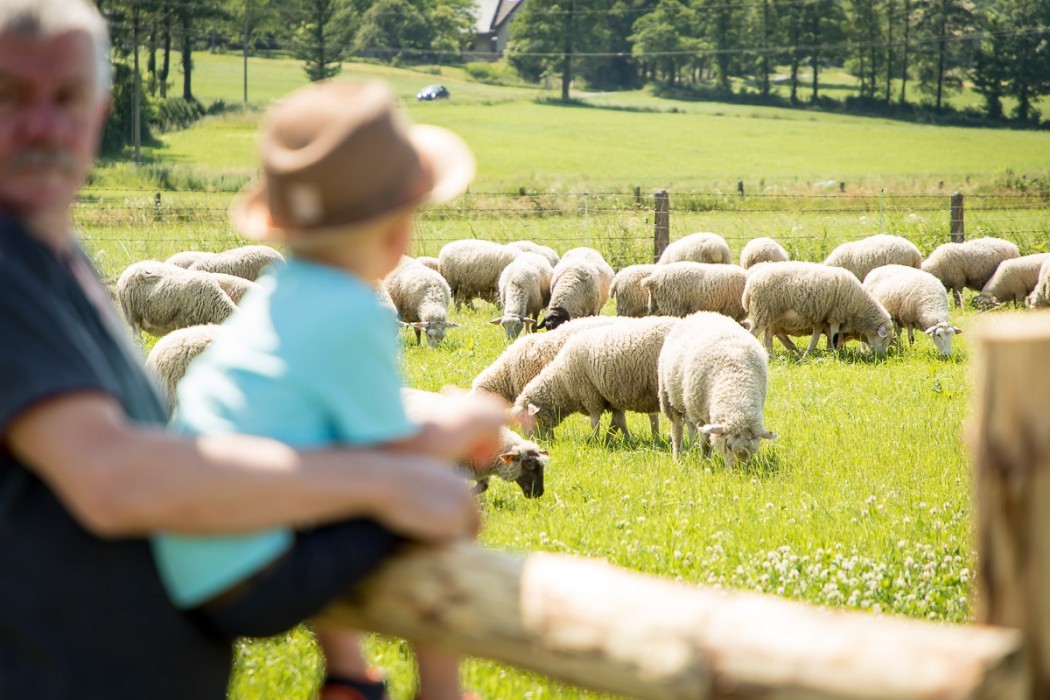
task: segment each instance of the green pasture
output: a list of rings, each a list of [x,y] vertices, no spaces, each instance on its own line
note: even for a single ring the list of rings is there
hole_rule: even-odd
[[[970,475],[962,433],[970,410],[969,333],[963,332],[951,359],[940,359],[925,336],[875,362],[852,348],[796,359],[778,346],[771,357],[766,426],[780,436],[743,469],[728,469],[691,451],[676,465],[665,440],[650,438],[645,417],[629,416],[632,439],[593,440],[584,416],[567,419],[547,444],[552,458],[544,497],[526,501],[516,485],[494,481],[484,501],[483,545],[514,552],[553,551],[605,559],[623,567],[699,585],[760,591],[823,605],[958,623],[971,619],[973,554]],[[584,244],[597,248],[617,267],[652,259],[654,189],[671,192],[671,239],[702,229],[725,235],[735,256],[750,238],[772,235],[797,259],[820,260],[838,243],[884,231],[907,236],[925,253],[949,238],[948,193],[966,192],[966,236],[995,235],[1017,241],[1024,253],[1050,250],[1047,186],[1050,133],[937,127],[794,110],[664,100],[645,92],[581,95],[580,106],[550,105],[541,89],[472,83],[460,67],[405,69],[354,63],[343,74],[389,79],[414,120],[444,125],[462,134],[478,154],[479,177],[468,195],[449,206],[423,213],[416,224],[413,255],[436,255],[443,243],[460,238],[529,239],[563,250]],[[145,149],[145,166],[113,161],[98,167],[75,215],[88,251],[108,282],[132,262],[188,250],[219,250],[243,244],[225,217],[230,198],[255,170],[255,136],[264,105],[306,82],[298,63],[282,59],[249,60],[249,109],[207,118],[190,130],[160,135],[158,143]],[[465,386],[507,346],[501,330],[488,325],[497,308],[479,301],[478,308],[449,313],[460,324],[437,350],[403,338],[406,382],[417,387]],[[301,627],[282,637],[240,643],[231,699],[312,698],[324,668],[309,633]],[[464,666],[464,684],[487,699],[601,697],[490,661],[470,660]],[[241,61],[236,55],[196,55],[195,92],[204,102],[241,100]],[[388,671],[396,699],[413,697],[414,671],[408,647],[400,641],[374,637],[368,642],[375,662]],[[447,102],[416,104],[414,92],[431,81],[447,84],[454,96]],[[955,324],[968,332],[980,317],[969,307],[952,311]]]

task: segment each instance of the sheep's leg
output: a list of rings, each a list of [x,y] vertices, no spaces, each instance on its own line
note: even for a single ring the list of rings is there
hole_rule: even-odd
[[[805,357],[816,348],[822,333],[822,329],[818,328],[813,331],[808,348],[802,353],[801,357]]]
[[[659,438],[660,436],[659,418],[660,414],[658,413],[650,413],[649,418],[652,436],[654,440]]]
[[[773,337],[773,333],[769,328],[765,328],[763,335],[763,343],[768,353],[772,353]]]
[[[840,324],[835,323],[831,323],[827,329],[828,337],[828,350],[836,350],[841,349],[841,346],[844,345],[844,340],[841,344],[836,342],[836,338],[839,334],[840,330]]]
[[[705,460],[710,458],[712,446],[710,436],[700,432],[696,434],[701,448],[702,455]]]
[[[421,344],[421,329],[414,327],[413,328],[417,342],[417,346]]]
[[[682,415],[672,412],[668,414],[671,422],[671,432],[672,454],[674,461],[678,460],[681,452],[683,432],[683,422]]]
[[[955,303],[956,307],[962,308],[962,288],[955,288],[952,290]]]
[[[909,326],[907,330],[909,345],[910,346],[914,344],[914,330],[915,330],[914,326]]]
[[[610,422],[610,434],[615,430],[619,430],[623,435],[625,439],[630,439],[630,434],[627,427],[625,413],[622,411],[613,411]]]
[[[695,423],[691,422],[687,422],[689,437],[691,442],[695,443],[697,439],[697,427]]]
[[[796,355],[800,354],[798,348],[786,333],[778,333],[776,336],[783,346]]]
[[[599,437],[600,427],[601,412],[590,414],[590,420],[593,438],[597,439]]]

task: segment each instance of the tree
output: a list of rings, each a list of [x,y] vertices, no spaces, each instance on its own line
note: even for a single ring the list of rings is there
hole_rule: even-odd
[[[691,28],[695,31],[697,20],[695,12],[678,0],[661,0],[653,11],[643,15],[634,22],[634,33],[627,38],[633,43],[633,53],[640,60],[652,66],[655,73],[661,71],[670,85],[676,84],[680,65],[686,60],[684,53],[692,48],[696,42],[685,33]]]
[[[445,54],[460,54],[470,42],[476,22],[473,3],[468,0],[445,1],[436,4],[426,12],[426,24],[430,31],[429,47],[440,55]]]
[[[354,35],[353,48],[356,53],[377,53],[381,56],[394,57],[406,51],[418,53],[429,46],[430,37],[427,19],[419,8],[407,0],[377,0],[361,17],[360,24]]]
[[[1003,25],[999,43],[1005,63],[1008,69],[1007,93],[1018,100],[1014,117],[1022,122],[1038,120],[1039,114],[1033,103],[1050,92],[1050,4],[1047,0],[1002,0],[1001,7]]]
[[[981,18],[986,33],[985,37],[978,45],[974,53],[974,63],[970,76],[976,91],[981,94],[985,101],[985,112],[991,119],[1000,119],[1004,116],[1002,102],[1010,77],[1010,70],[1003,32],[1004,23],[997,13],[993,11]]]
[[[248,60],[256,33],[265,28],[272,31],[277,29],[277,13],[273,0],[229,0],[229,13],[230,21],[228,25],[228,30],[233,40],[231,44],[240,44],[242,55],[242,97],[244,102],[248,103]]]
[[[701,11],[704,28],[704,36],[714,48],[715,58],[718,68],[719,87],[726,93],[732,91],[729,80],[734,71],[734,51],[737,47],[741,31],[737,9],[742,7],[737,0],[704,0]]]
[[[961,86],[961,71],[965,54],[965,43],[961,41],[962,35],[972,30],[974,21],[974,8],[970,0],[919,0],[916,4],[916,30],[922,49],[917,56],[919,72],[920,87],[925,93],[934,95],[934,105],[937,112],[942,109],[945,92]]]
[[[881,49],[884,43],[880,9],[877,0],[849,0],[849,33],[850,43],[847,64],[853,74],[859,78],[859,95],[863,98],[875,99],[877,89],[878,78],[884,58]]]
[[[285,7],[285,18],[292,29],[289,47],[293,56],[304,63],[304,69],[309,79],[314,82],[331,78],[340,72],[346,44],[348,19],[346,7],[341,0],[298,0]]]

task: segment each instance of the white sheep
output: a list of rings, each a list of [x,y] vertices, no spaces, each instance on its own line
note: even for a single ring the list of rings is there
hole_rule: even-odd
[[[936,276],[948,290],[952,292],[956,306],[962,306],[962,290],[966,288],[980,292],[992,277],[1000,263],[1005,260],[1020,257],[1020,251],[1014,243],[994,237],[985,237],[958,243],[945,243],[934,249],[922,264],[921,269]]]
[[[908,266],[890,265],[874,269],[865,277],[863,288],[886,309],[898,330],[906,328],[910,344],[914,342],[914,330],[918,329],[930,336],[942,356],[950,356],[952,337],[963,332],[951,324],[948,311],[948,296],[943,284],[931,274]]]
[[[502,325],[508,340],[513,340],[526,328],[530,333],[536,323],[536,317],[546,306],[550,299],[552,278],[554,270],[546,257],[535,253],[523,252],[502,271],[498,282],[500,302],[503,310],[501,316],[489,322],[494,325]]]
[[[885,234],[878,234],[856,241],[844,243],[836,247],[823,263],[827,265],[847,269],[857,277],[858,281],[862,281],[871,270],[884,265],[897,264],[919,268],[922,261],[921,251],[911,242],[903,237]]]
[[[760,262],[784,262],[790,259],[789,255],[785,249],[773,239],[768,237],[754,238],[746,244],[740,255],[740,264],[743,268],[747,269]]]
[[[206,253],[192,263],[188,269],[209,272],[228,274],[255,281],[264,269],[270,265],[284,261],[284,256],[276,250],[268,246],[262,245],[249,245],[235,248],[216,253]]]
[[[506,481],[517,483],[527,498],[534,498],[544,495],[544,475],[549,462],[549,453],[531,441],[503,426],[500,430],[500,445],[491,460],[481,462],[467,459],[461,461],[460,465],[470,477],[476,481],[475,492],[480,494],[488,488],[490,478],[495,475]],[[406,414],[411,420],[421,421],[441,408],[448,398],[442,394],[409,388],[402,388],[402,398]]]
[[[731,260],[730,249],[724,238],[716,234],[707,232],[698,232],[686,236],[668,245],[659,258],[658,264],[663,264],[686,261],[720,264],[728,264]]]
[[[658,358],[659,401],[662,412],[670,419],[673,457],[677,460],[683,443],[683,425],[698,429],[705,458],[712,443],[729,467],[750,459],[758,450],[762,439],[772,440],[778,437],[763,426],[763,413],[768,381],[768,355],[759,342],[737,323],[723,315],[711,312],[699,312],[680,321],[668,334]]]
[[[185,269],[153,260],[134,263],[123,271],[117,282],[116,295],[125,318],[135,335],[143,330],[155,336],[162,336],[179,328],[210,323],[221,323],[237,309],[235,303],[211,273]]]
[[[810,344],[803,356],[815,348],[821,332],[826,330],[830,341],[841,332],[847,335],[854,333],[862,334],[875,354],[884,355],[892,335],[892,322],[886,310],[865,291],[860,281],[850,272],[843,268],[807,262],[782,262],[778,263],[760,263],[749,270],[742,301],[751,323],[752,334],[758,337],[764,336],[767,350],[771,350],[772,331],[776,328],[814,328]]]
[[[474,379],[471,388],[499,395],[510,402],[514,401],[526,384],[536,376],[550,363],[573,334],[582,330],[608,325],[617,321],[617,317],[591,316],[570,321],[560,326],[554,331],[520,337],[507,347],[500,356]]]
[[[441,274],[440,261],[437,257],[427,256],[420,256],[415,258],[415,261]]]
[[[544,320],[538,327],[553,330],[570,319],[600,314],[602,308],[608,299],[614,272],[598,251],[591,248],[579,247],[567,251],[555,268],[551,283],[551,294]]]
[[[203,251],[186,251],[174,254],[165,260],[164,262],[184,268],[188,268],[197,261],[211,254]]]
[[[472,306],[474,298],[478,298],[495,303],[498,298],[498,280],[504,268],[520,254],[520,250],[486,240],[474,239],[465,239],[451,242],[442,247],[438,256],[441,273],[449,284],[458,311],[464,302]]]
[[[213,340],[223,332],[224,327],[216,324],[204,324],[177,329],[158,340],[146,358],[146,368],[160,383],[165,390],[170,402],[174,405],[176,398],[176,388],[192,361],[211,344]]]
[[[996,307],[1011,301],[1015,303],[1023,302],[1035,290],[1043,263],[1050,258],[1050,253],[1039,253],[1008,259],[1000,263],[995,272],[981,290],[973,302],[980,308]]]
[[[508,247],[517,249],[524,252],[529,252],[539,254],[546,258],[552,267],[556,266],[560,260],[559,254],[551,247],[540,245],[528,240],[519,240],[507,244]]]
[[[251,291],[260,287],[258,283],[239,276],[222,273],[206,273],[211,275],[223,290],[230,296],[234,303],[239,305],[246,294]]]
[[[642,317],[649,314],[649,294],[641,285],[642,281],[658,268],[655,264],[637,264],[628,266],[617,272],[612,281],[610,289],[610,294],[615,303],[617,315],[629,317]]]
[[[412,326],[416,336],[417,344],[421,343],[421,334],[425,332],[429,347],[435,347],[444,339],[447,329],[458,327],[458,324],[447,321],[447,310],[452,297],[449,286],[441,274],[419,263],[413,261],[401,265],[387,275],[382,285],[394,304],[400,320]]]
[[[619,430],[629,438],[624,412],[631,411],[649,414],[653,436],[658,437],[658,417],[654,415],[659,411],[657,360],[666,335],[679,319],[664,317],[619,318],[615,323],[574,333],[551,362],[523,388],[515,403],[515,414],[531,416],[531,424],[526,433],[546,436],[569,415],[578,412],[590,416],[592,429],[597,437],[600,418],[604,411],[613,412],[610,432]]]
[[[1036,285],[1032,292],[1027,299],[1027,305],[1032,308],[1045,308],[1050,307],[1050,260],[1043,262],[1041,267]]]
[[[746,316],[741,301],[747,275],[743,268],[735,265],[688,262],[677,262],[659,266],[641,284],[650,296],[649,314],[683,317],[699,311],[715,311],[739,321]]]

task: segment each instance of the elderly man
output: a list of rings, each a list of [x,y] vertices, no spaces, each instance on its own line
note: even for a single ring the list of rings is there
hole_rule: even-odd
[[[145,535],[158,530],[186,533],[223,533],[277,526],[294,527],[368,517],[399,534],[430,542],[471,535],[477,524],[476,507],[467,486],[444,462],[367,450],[339,449],[300,453],[267,439],[232,435],[187,439],[165,432],[166,413],[115,310],[74,239],[70,209],[92,163],[108,107],[109,48],[105,23],[89,0],[1,0],[0,5],[0,641],[0,698],[224,698],[231,665],[231,640],[214,638],[170,605],[158,579]],[[479,429],[494,431],[502,419],[493,405],[478,409]]]

